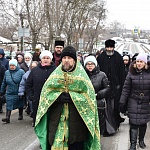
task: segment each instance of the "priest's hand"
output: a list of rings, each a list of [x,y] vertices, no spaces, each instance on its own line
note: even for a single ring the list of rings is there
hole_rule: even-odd
[[[63,103],[68,103],[72,102],[72,100],[69,93],[63,92],[62,92],[58,98],[57,101]]]

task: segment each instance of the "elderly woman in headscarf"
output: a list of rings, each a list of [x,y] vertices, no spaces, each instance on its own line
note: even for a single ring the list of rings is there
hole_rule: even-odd
[[[26,73],[29,69],[29,67],[32,61],[32,57],[31,53],[27,52],[28,53],[25,53],[24,57],[24,61],[20,66],[20,68],[24,70]]]
[[[1,86],[1,90],[0,91],[1,95],[5,94],[6,91],[6,117],[1,119],[3,120],[2,121],[6,123],[10,123],[10,119],[11,111],[15,109],[19,109],[19,115],[18,120],[22,120],[23,118],[23,107],[24,103],[21,99],[20,101],[18,94],[19,84],[25,72],[21,69],[19,67],[16,59],[13,59],[9,61],[9,68],[5,73],[3,81]]]
[[[25,91],[26,89],[26,95],[31,102],[32,100],[33,108],[33,122],[32,126],[34,126],[37,112],[38,107],[40,98],[40,94],[43,86],[45,82],[48,78],[49,76],[53,71],[56,68],[55,65],[52,60],[53,56],[51,52],[47,50],[43,51],[42,52],[40,55],[41,62],[38,65],[38,66],[32,69],[28,77],[26,82],[26,86]]]
[[[15,59],[17,60],[19,66],[19,68],[21,64],[24,63],[24,53],[20,52],[19,51],[16,55]]]

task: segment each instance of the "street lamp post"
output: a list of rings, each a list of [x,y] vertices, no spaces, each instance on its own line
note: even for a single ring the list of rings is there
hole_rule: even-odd
[[[21,36],[21,52],[25,51],[24,50],[24,30],[23,32],[23,36]],[[23,15],[21,12],[19,15],[20,17],[22,30],[24,27],[24,25],[23,18],[24,20]]]
[[[24,51],[24,37],[29,37],[30,36],[29,29],[24,27],[24,19],[27,19],[24,17],[26,16],[21,13],[19,14],[21,23],[21,27],[19,27],[18,32],[18,34],[21,39],[21,52]]]

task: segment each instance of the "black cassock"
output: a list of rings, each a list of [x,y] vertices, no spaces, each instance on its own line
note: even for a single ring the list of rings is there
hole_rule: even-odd
[[[103,53],[98,56],[97,60],[101,71],[105,72],[106,76],[107,74],[108,79],[110,82],[110,90],[109,97],[107,100],[108,106],[106,110],[106,117],[110,118],[108,120],[112,123],[110,124],[114,124],[114,119],[115,121],[114,129],[115,128],[119,128],[121,122],[123,121],[121,117],[120,118],[119,106],[119,102],[122,89],[125,79],[125,74],[124,63],[122,58],[120,54],[116,51],[113,52],[115,53],[111,56],[108,56],[105,51]],[[113,116],[110,115],[112,114]]]

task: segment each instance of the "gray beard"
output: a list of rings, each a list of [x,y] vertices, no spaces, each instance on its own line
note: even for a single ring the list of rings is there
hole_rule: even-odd
[[[62,65],[62,69],[67,72],[71,71],[74,67],[74,64],[73,66],[69,66],[67,69],[64,65]]]
[[[114,50],[112,51],[107,51],[106,49],[106,53],[108,56],[112,56],[114,54]]]

